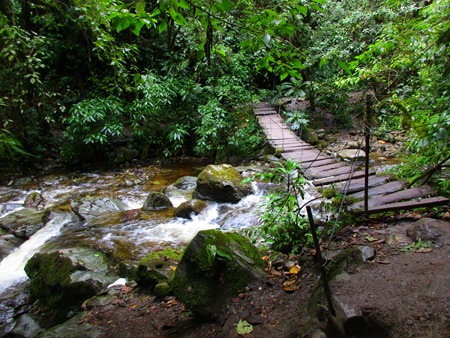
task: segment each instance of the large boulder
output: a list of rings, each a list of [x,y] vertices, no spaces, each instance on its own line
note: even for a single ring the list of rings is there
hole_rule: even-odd
[[[196,314],[207,319],[221,319],[225,313],[224,305],[240,291],[248,287],[259,287],[265,280],[265,274],[263,270],[264,263],[256,247],[245,237],[236,233],[225,233],[218,230],[206,230],[199,232],[186,249],[180,262],[177,267],[174,278],[171,282],[172,290],[181,301]]]
[[[209,200],[218,202],[233,203],[237,203],[245,196],[251,194],[252,190],[249,184],[242,184],[243,177],[241,175],[233,166],[226,164],[220,165],[209,165],[199,174],[195,191],[193,197],[198,199]]]
[[[22,209],[14,212],[0,219],[0,227],[7,232],[17,237],[25,239],[29,238],[40,229],[45,226],[45,217],[46,213],[43,211],[38,211],[34,209]]]
[[[51,252],[35,254],[27,263],[25,267],[25,271],[31,281],[31,289],[32,295],[55,312],[55,316],[61,319],[65,316],[66,312],[74,308],[78,308],[82,302],[98,293],[117,278],[108,274],[110,269],[109,262],[103,254],[90,248],[77,247],[77,248],[64,249]]]

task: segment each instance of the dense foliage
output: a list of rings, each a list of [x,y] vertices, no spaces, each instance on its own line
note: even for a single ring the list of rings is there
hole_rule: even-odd
[[[138,149],[141,158],[194,154],[222,160],[249,156],[264,143],[252,114],[251,105],[255,100],[288,97],[306,98],[310,104],[305,111],[288,113],[288,118],[300,128],[331,118],[332,124],[346,126],[362,111],[361,105],[348,105],[348,93],[355,90],[375,96],[376,126],[381,134],[396,129],[407,129],[411,141],[407,149],[413,154],[411,164],[403,167],[404,174],[415,176],[449,157],[449,65],[450,17],[449,0],[295,0],[225,0],[204,2],[199,0],[130,1],[126,0],[3,0],[0,5],[0,113],[2,124],[0,128],[0,156],[4,159],[19,160],[28,153],[42,157],[63,158],[70,163],[112,159],[116,147]],[[450,189],[445,174],[440,179],[442,190]]]

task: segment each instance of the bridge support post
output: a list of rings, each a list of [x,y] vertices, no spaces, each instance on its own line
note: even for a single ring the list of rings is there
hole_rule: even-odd
[[[367,215],[369,208],[368,200],[369,198],[368,189],[369,191],[369,175],[370,153],[370,141],[371,131],[370,124],[372,104],[371,95],[366,95],[366,106],[365,129],[365,154],[366,152],[365,160],[365,171],[364,202],[364,210]]]

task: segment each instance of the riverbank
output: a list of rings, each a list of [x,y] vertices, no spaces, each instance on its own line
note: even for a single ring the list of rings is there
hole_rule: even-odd
[[[369,222],[346,228],[339,232],[324,254],[330,259],[347,248],[358,248],[365,253],[365,262],[360,266],[352,265],[331,282],[331,291],[338,313],[369,321],[365,323],[368,331],[358,332],[358,327],[349,328],[356,332],[355,337],[448,337],[450,333],[450,296],[448,292],[450,265],[448,258],[450,251],[450,217],[442,221],[426,218],[427,214],[409,213],[387,219]],[[271,267],[267,272],[267,282],[259,288],[245,290],[227,304],[228,315],[223,322],[205,322],[197,318],[174,297],[170,296],[160,300],[134,285],[117,287],[107,302],[89,308],[71,320],[71,325],[66,324],[48,337],[56,337],[63,332],[66,337],[278,337],[342,337],[339,326],[324,318],[318,320],[315,313],[311,313],[311,300],[319,277],[313,263],[312,251],[298,256],[286,256],[275,254],[266,257]],[[414,244],[406,233],[419,226],[423,229],[423,224],[438,234],[434,240],[423,240],[421,245]],[[283,290],[288,277],[285,267],[293,262],[300,265],[301,270],[298,274],[297,288],[287,291]],[[244,335],[239,334],[238,324],[241,320],[251,325],[251,332]]]

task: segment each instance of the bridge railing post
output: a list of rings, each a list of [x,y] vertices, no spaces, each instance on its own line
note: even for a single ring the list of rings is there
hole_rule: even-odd
[[[369,192],[368,194],[369,186],[369,175],[370,153],[370,141],[371,131],[370,124],[372,105],[371,95],[367,95],[366,97],[365,132],[365,154],[366,152],[365,161],[365,168],[364,201],[364,210],[367,215],[369,208],[368,198],[369,200]]]

